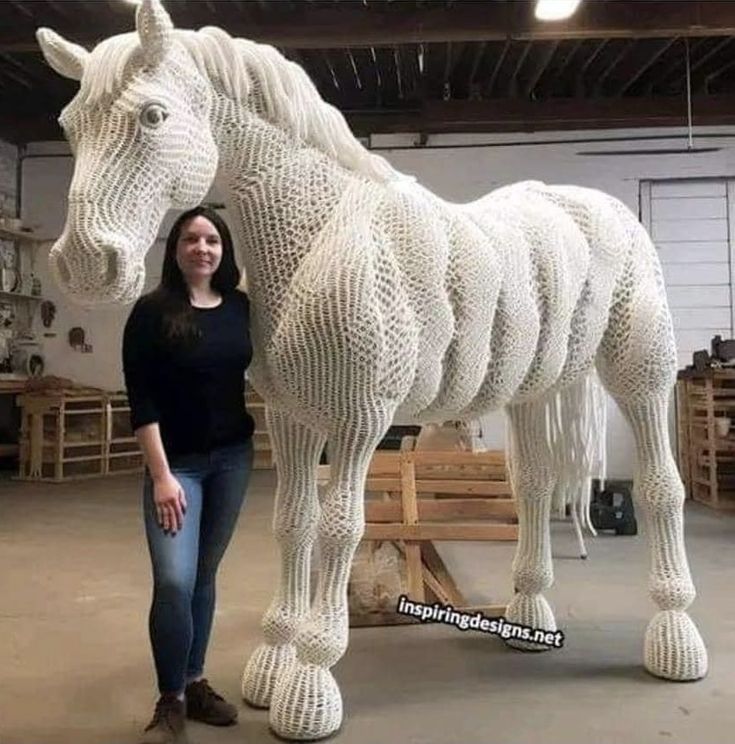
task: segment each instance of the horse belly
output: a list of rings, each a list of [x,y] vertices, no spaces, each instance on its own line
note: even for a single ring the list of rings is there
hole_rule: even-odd
[[[573,186],[547,186],[543,184],[533,184],[532,188],[542,197],[565,211],[575,223],[584,236],[589,246],[590,262],[586,280],[572,318],[566,361],[559,376],[558,387],[565,387],[577,381],[592,368],[608,322],[614,291],[624,266],[625,259],[631,242],[626,227],[620,218],[612,197],[596,190]]]
[[[410,320],[404,322],[404,333],[415,339],[416,351],[412,365],[404,367],[404,373],[410,375],[411,381],[395,415],[395,421],[416,421],[438,396],[443,378],[443,361],[455,333],[455,319],[445,283],[449,263],[450,247],[446,230],[446,222],[437,211],[436,206],[419,194],[405,194],[391,191],[380,207],[374,227],[376,241],[385,246],[395,264],[395,270],[405,301],[404,313]],[[400,347],[406,344],[406,339],[399,336],[393,340]]]
[[[471,403],[480,388],[489,363],[493,320],[501,282],[502,273],[496,248],[478,226],[464,215],[456,214],[448,226],[449,254],[445,283],[454,318],[454,333],[444,356],[443,371],[440,388],[434,400],[419,416],[425,421],[444,421],[454,418]]]
[[[532,283],[532,268],[526,236],[518,227],[505,219],[493,202],[486,198],[467,207],[467,213],[482,231],[498,258],[499,289],[491,326],[488,361],[482,372],[483,378],[477,393],[460,413],[460,417],[467,419],[504,406],[516,392],[533,360],[540,329],[540,315],[538,306],[529,289]]]
[[[574,220],[562,209],[538,194],[521,186],[502,191],[499,198],[504,200],[508,215],[526,236],[532,270],[531,290],[539,310],[540,326],[534,357],[524,379],[513,398],[513,403],[531,399],[548,390],[557,383],[568,358],[573,316],[580,302],[590,266],[590,246]]]

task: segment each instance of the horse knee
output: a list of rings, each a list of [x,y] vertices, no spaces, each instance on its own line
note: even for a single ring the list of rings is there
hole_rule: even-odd
[[[642,474],[635,488],[638,499],[643,505],[647,513],[653,517],[671,517],[682,513],[685,496],[684,488],[680,478],[672,468],[668,468],[666,471],[652,470]]]
[[[294,510],[276,515],[273,525],[274,536],[280,544],[293,545],[299,545],[308,542],[312,539],[318,520],[316,510],[308,508],[301,510]]]

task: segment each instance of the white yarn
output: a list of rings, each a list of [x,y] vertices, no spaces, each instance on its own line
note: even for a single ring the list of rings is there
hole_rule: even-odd
[[[587,505],[578,488],[602,462],[594,432],[601,431],[603,407],[589,376],[594,368],[633,426],[639,458],[636,488],[648,519],[652,558],[651,593],[660,609],[646,634],[645,662],[654,675],[691,680],[706,673],[706,650],[685,610],[695,597],[683,546],[681,485],[668,443],[666,404],[677,370],[674,337],[655,248],[633,215],[621,203],[595,190],[527,182],[500,189],[468,205],[449,204],[401,175],[353,139],[340,114],[321,100],[303,72],[269,47],[227,37],[223,31],[175,32],[158,0],[143,0],[138,12],[138,34],[105,41],[87,57],[52,32],[38,33],[43,50],[55,70],[82,80],[80,93],[61,115],[76,156],[66,227],[49,255],[53,273],[69,297],[90,303],[130,301],[142,290],[145,255],[168,208],[197,205],[218,175],[245,266],[252,309],[253,361],[248,375],[268,403],[279,479],[274,525],[281,550],[281,584],[263,623],[266,641],[253,654],[244,673],[243,694],[254,704],[270,706],[271,727],[286,738],[315,739],[333,733],[342,723],[342,699],[330,669],[348,648],[347,584],[352,556],[364,530],[362,494],[371,454],[391,423],[470,419],[506,407],[510,423],[511,475],[519,512],[520,536],[512,573],[516,591],[508,617],[539,627],[555,628],[553,613],[542,592],[553,582],[548,525],[555,488],[559,503],[570,500],[577,523],[588,522]],[[330,481],[318,505],[315,492],[316,464],[327,438],[332,466]],[[309,562],[314,541],[319,540],[319,580],[309,607]]]
[[[563,518],[569,508],[579,547],[580,557],[587,557],[587,551],[582,531],[586,529],[593,535],[597,534],[591,522],[590,512],[592,479],[599,479],[603,486],[606,473],[606,450],[607,404],[605,393],[594,370],[590,370],[587,374],[574,384],[557,390],[544,398],[542,414],[545,424],[544,436],[553,458],[556,486],[552,495],[552,512]],[[519,458],[513,447],[513,440],[508,429],[506,437],[506,451],[509,468]]]

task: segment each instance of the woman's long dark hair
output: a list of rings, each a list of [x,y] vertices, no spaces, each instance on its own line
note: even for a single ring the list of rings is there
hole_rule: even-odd
[[[211,287],[224,297],[236,289],[240,281],[240,271],[235,261],[233,242],[230,231],[226,223],[216,211],[206,206],[198,206],[181,214],[173,224],[167,239],[160,284],[151,294],[150,299],[158,306],[163,328],[164,338],[173,345],[191,345],[200,337],[200,331],[194,319],[194,311],[190,303],[189,288],[176,260],[177,245],[181,233],[187,222],[201,215],[213,224],[220,236],[222,248],[222,255],[220,263],[211,280]]]

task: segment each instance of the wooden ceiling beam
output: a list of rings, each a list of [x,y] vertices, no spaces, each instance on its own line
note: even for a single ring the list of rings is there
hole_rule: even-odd
[[[597,44],[595,48],[583,63],[581,67],[578,71],[575,78],[575,95],[580,98],[584,97],[586,93],[585,75],[594,62],[605,49],[608,43],[608,39],[602,39]]]
[[[552,95],[559,81],[564,79],[565,74],[579,50],[585,42],[584,40],[578,40],[571,42],[572,46],[562,56],[560,63],[556,69],[552,68],[546,76],[540,87],[545,95]],[[568,95],[573,91],[567,91]]]
[[[496,60],[491,73],[484,87],[484,95],[489,98],[492,95],[500,70],[507,57],[511,44],[511,40],[506,40]]]
[[[642,59],[638,59],[633,62],[630,69],[621,74],[622,82],[614,93],[614,95],[624,95],[634,84],[638,82],[653,65],[667,52],[678,39],[665,39],[659,41],[646,58]]]
[[[593,96],[596,97],[600,96],[606,80],[620,63],[628,54],[635,44],[635,39],[627,39],[620,47],[617,53],[596,78],[593,87]]]
[[[641,2],[584,3],[572,18],[562,22],[546,23],[513,12],[513,3],[473,3],[406,9],[402,7],[368,7],[354,3],[339,3],[332,7],[296,6],[285,20],[253,19],[232,21],[226,25],[228,33],[283,47],[311,48],[389,46],[405,43],[499,41],[510,39],[523,41],[565,39],[735,36],[735,3],[724,0],[702,0],[687,2],[672,0],[649,0]],[[65,23],[54,29],[74,43],[90,46],[109,35],[132,30],[130,19],[105,14],[104,22],[95,27]],[[20,31],[16,29],[0,32],[0,51],[13,53],[38,51],[32,30]],[[175,25],[197,28],[212,22],[202,3],[200,9],[188,5],[186,10],[172,6],[171,12]],[[35,13],[39,26],[44,23],[43,14]]]
[[[686,102],[681,96],[658,96],[653,98],[575,99],[548,99],[541,101],[522,99],[496,99],[485,101],[431,101],[410,110],[385,112],[347,111],[345,116],[356,134],[407,132],[442,133],[457,132],[522,132],[651,127],[686,126]],[[62,133],[53,117],[43,114],[24,113],[0,118],[0,138],[17,144],[34,141],[63,139]],[[735,125],[735,94],[708,95],[693,98],[694,125]]]
[[[555,99],[536,101],[525,99],[496,99],[485,101],[427,101],[421,108],[408,112],[346,112],[347,119],[356,134],[405,132],[444,133],[481,132],[521,132],[680,126],[686,126],[686,101],[681,97],[660,96],[651,98]],[[724,94],[713,96],[695,96],[693,100],[693,116],[695,125],[735,125],[735,95]]]
[[[519,94],[519,74],[533,46],[532,42],[526,41],[517,59],[509,81],[507,95],[514,97]]]
[[[710,73],[704,80],[704,88],[705,92],[708,91],[713,81],[721,77],[726,72],[728,72],[735,68],[735,60],[731,60]]]
[[[542,76],[549,65],[555,53],[560,42],[556,39],[547,43],[546,48],[542,50],[535,62],[532,70],[523,88],[522,95],[527,98],[533,92]]]

